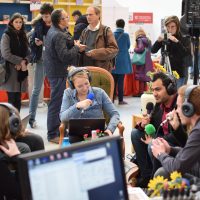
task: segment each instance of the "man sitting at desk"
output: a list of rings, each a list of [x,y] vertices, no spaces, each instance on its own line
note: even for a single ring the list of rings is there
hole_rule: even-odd
[[[91,78],[89,71],[83,67],[75,68],[77,67],[71,67],[69,70],[67,81],[68,80],[69,87],[64,92],[61,108],[60,114],[60,118],[62,122],[66,122],[72,118],[104,118],[103,110],[109,116],[110,120],[104,132],[111,136],[116,129],[117,125],[120,121],[120,116],[114,105],[108,96],[105,91],[100,88],[90,86]],[[70,143],[78,142],[83,140],[83,136],[70,136],[69,139]],[[92,94],[94,96],[93,100],[88,98],[88,94]]]

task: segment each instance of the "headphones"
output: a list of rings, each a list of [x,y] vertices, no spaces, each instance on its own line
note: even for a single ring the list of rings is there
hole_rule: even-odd
[[[7,103],[0,103],[0,106],[2,106],[6,108],[9,112],[9,128],[12,135],[15,136],[20,129],[21,125],[21,121],[17,114],[16,115],[15,109],[11,104]]]
[[[166,74],[168,80],[169,78],[170,82],[168,85],[167,87],[166,85],[166,90],[168,94],[168,95],[172,95],[176,93],[177,91],[177,86],[176,81],[174,77],[175,76],[169,75],[171,74]]]
[[[187,117],[192,117],[194,115],[195,111],[194,105],[190,102],[189,101],[190,95],[193,90],[197,87],[199,86],[197,85],[193,85],[189,86],[185,91],[184,96],[184,101],[181,108],[182,110],[183,115]]]
[[[86,73],[88,77],[89,82],[91,83],[92,80],[90,72],[86,69],[88,68],[82,67],[77,67],[77,68],[68,73],[67,81],[68,81],[69,86],[71,89],[75,89],[75,87],[73,81],[74,80],[72,80],[74,75],[80,72]]]

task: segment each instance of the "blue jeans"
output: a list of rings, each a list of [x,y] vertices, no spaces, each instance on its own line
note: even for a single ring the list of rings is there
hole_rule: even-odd
[[[59,132],[60,120],[59,116],[62,100],[64,91],[66,88],[66,78],[64,77],[62,78],[48,78],[50,85],[51,90],[51,94],[50,101],[48,105],[47,122],[47,127],[48,133],[47,139],[49,140],[56,137],[57,136],[59,136]]]
[[[140,171],[141,177],[145,178],[146,177],[150,177],[152,174],[152,164],[151,159],[148,153],[148,145],[147,145],[141,141],[141,137],[144,138],[144,132],[137,129],[133,129],[131,133],[131,139],[133,146],[135,150],[137,160],[139,169]]]
[[[177,84],[177,89],[185,84],[185,77],[180,77],[180,78],[176,80]]]
[[[36,112],[38,104],[39,97],[40,93],[44,80],[44,69],[42,60],[39,60],[36,64],[35,68],[34,79],[34,84],[32,93],[30,101],[29,110],[30,115],[31,113],[30,117],[30,120],[35,120]]]

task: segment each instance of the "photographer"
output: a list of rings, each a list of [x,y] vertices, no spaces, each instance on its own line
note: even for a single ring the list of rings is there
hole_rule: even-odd
[[[168,34],[163,37],[164,36],[159,36],[158,40],[153,44],[151,51],[153,53],[157,53],[159,49],[161,49],[162,57],[161,65],[162,64],[164,64],[165,58],[167,56],[169,56],[169,59],[172,71],[177,71],[180,77],[177,81],[177,88],[178,88],[184,84],[185,78],[185,74],[186,66],[184,60],[184,58],[190,54],[189,45],[190,41],[185,36],[185,38],[181,35],[180,28],[180,22],[177,16],[169,16],[165,21],[165,25],[167,29]]]

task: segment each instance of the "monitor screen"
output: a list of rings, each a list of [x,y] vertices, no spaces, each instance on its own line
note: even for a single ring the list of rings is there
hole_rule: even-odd
[[[54,199],[63,200],[128,200],[124,170],[124,166],[121,154],[120,137],[106,137],[92,142],[84,142],[75,144],[68,147],[44,152],[44,151],[37,152],[24,155],[21,155],[19,159],[19,175],[23,199],[29,200],[56,200]]]

